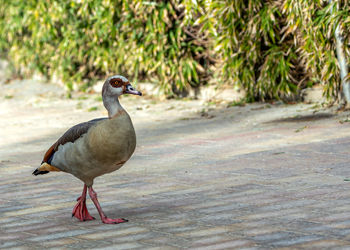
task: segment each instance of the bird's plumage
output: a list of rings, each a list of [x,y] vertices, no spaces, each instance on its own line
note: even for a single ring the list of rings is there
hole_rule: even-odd
[[[87,122],[80,123],[72,127],[65,132],[49,149],[45,154],[42,163],[46,162],[50,164],[54,153],[57,151],[59,146],[62,145],[66,144],[67,142],[71,142],[73,143],[83,135],[88,132],[88,131],[92,126],[96,125],[97,122],[108,119],[109,118],[96,118],[98,119],[94,119]]]
[[[85,204],[87,189],[104,223],[119,223],[127,221],[123,219],[110,219],[105,216],[97,200],[97,196],[92,187],[94,178],[116,170],[123,166],[126,161],[132,156],[136,146],[136,136],[132,122],[128,114],[119,103],[118,97],[125,93],[137,95],[142,94],[134,89],[126,78],[122,76],[117,75],[108,78],[104,83],[102,91],[103,103],[108,112],[108,118],[100,118],[77,124],[65,132],[46,152],[43,158],[42,165],[33,172],[34,175],[43,174],[53,171],[60,171],[70,173],[84,182],[84,189],[82,194],[73,210],[73,215],[81,220],[90,220],[94,218],[89,215]]]
[[[88,186],[92,186],[94,178],[104,174],[109,173],[118,169],[129,159],[134,151],[136,144],[136,135],[130,117],[125,111],[110,119],[104,119],[95,122],[73,127],[65,138],[76,138],[73,142],[68,140],[63,144],[59,144],[54,154],[50,164],[60,169],[61,171],[70,173],[84,182]],[[82,135],[77,137],[79,133]],[[81,133],[85,130],[83,134]]]

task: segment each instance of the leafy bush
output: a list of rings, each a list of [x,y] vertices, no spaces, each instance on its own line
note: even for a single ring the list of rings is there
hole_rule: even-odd
[[[168,95],[183,95],[190,87],[197,87],[212,81],[229,85],[238,85],[246,90],[248,100],[283,99],[295,98],[301,89],[316,84],[323,84],[326,96],[337,97],[340,89],[339,71],[335,54],[334,29],[338,24],[344,32],[350,29],[350,9],[348,0],[336,1],[339,5],[338,9],[324,1],[273,0],[269,1],[253,0],[244,1],[240,0],[212,1],[172,0],[168,1],[94,0],[47,1],[39,0],[0,0],[0,53],[4,54],[23,75],[29,75],[38,72],[48,77],[62,79],[71,90],[75,82],[83,89],[97,79],[103,79],[107,75],[117,73],[126,75],[135,81],[148,79],[156,83]],[[346,55],[349,56],[349,33],[344,33]]]
[[[50,78],[55,76],[63,80],[72,89],[72,82],[81,82],[97,78],[104,78],[106,74],[118,73],[131,76],[137,79],[150,78],[159,84],[167,94],[180,91],[191,86],[195,87],[205,82],[209,74],[208,68],[210,64],[207,60],[203,60],[202,53],[207,50],[206,45],[196,40],[196,26],[189,26],[190,20],[185,15],[189,15],[179,1],[174,2],[164,1],[155,2],[118,0],[57,1],[32,0],[28,1],[13,0],[9,1],[1,0],[0,25],[2,32],[0,36],[0,50],[7,52],[9,58],[17,68],[25,69],[22,73],[27,74],[39,72]]]
[[[310,76],[311,83],[321,83],[324,87],[324,94],[328,97],[339,97],[340,85],[340,79],[339,68],[335,53],[335,41],[334,34],[338,24],[343,32],[345,54],[348,59],[350,55],[349,47],[350,43],[350,36],[349,32],[350,24],[350,8],[349,1],[332,1],[332,5],[325,1],[318,0],[316,1],[307,1],[287,0],[285,3],[284,11],[288,19],[289,33],[298,32],[298,34],[296,42],[300,51],[299,58],[303,66]]]
[[[217,51],[221,51],[222,63],[222,75],[226,81],[231,81],[237,83],[246,89],[248,96],[251,100],[258,99],[286,97],[296,92],[296,83],[291,75],[296,48],[288,41],[281,44],[281,31],[283,27],[283,22],[280,11],[274,2],[262,1],[247,1],[231,0],[229,1],[212,1],[209,9],[212,14],[206,21],[214,24],[212,31],[214,38]]]
[[[216,50],[221,58],[221,70],[219,74],[224,81],[237,83],[247,91],[248,100],[257,100],[273,98],[291,99],[302,89],[317,84],[323,84],[325,93],[329,97],[337,97],[339,89],[339,71],[335,54],[334,39],[334,32],[336,25],[340,24],[343,30],[349,30],[350,18],[350,9],[348,1],[342,1],[337,12],[335,8],[332,15],[330,10],[332,6],[326,1],[286,0],[264,1],[252,0],[246,1],[234,0],[226,1],[211,1],[208,8],[209,15],[202,16],[201,20],[211,32],[215,44]],[[345,40],[346,53],[349,57],[349,32]]]

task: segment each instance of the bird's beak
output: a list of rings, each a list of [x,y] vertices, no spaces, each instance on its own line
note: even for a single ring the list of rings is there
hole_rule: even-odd
[[[129,85],[126,85],[126,88],[124,92],[126,94],[130,94],[142,96],[142,93],[141,92],[134,89],[131,84],[127,84]]]

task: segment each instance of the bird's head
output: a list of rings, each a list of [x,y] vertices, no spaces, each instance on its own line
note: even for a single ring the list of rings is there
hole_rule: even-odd
[[[118,97],[123,94],[130,94],[142,96],[142,93],[134,89],[132,85],[130,83],[128,79],[123,76],[119,75],[115,75],[108,78],[105,82],[102,89],[102,96],[105,97]]]

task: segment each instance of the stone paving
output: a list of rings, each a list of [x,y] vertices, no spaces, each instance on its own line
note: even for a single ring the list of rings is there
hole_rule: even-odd
[[[40,112],[50,110],[48,117],[68,116],[69,108],[60,108],[60,113],[51,112],[55,107],[28,107],[20,112],[18,107],[2,114],[0,128],[4,137],[11,143],[1,144],[0,160],[0,248],[32,249],[55,248],[120,249],[304,249],[350,249],[350,183],[343,180],[350,176],[350,130],[346,112],[340,116],[329,111],[313,112],[310,105],[272,106],[267,107],[262,104],[253,104],[242,108],[236,107],[215,110],[175,118],[166,111],[160,120],[146,118],[148,113],[136,109],[131,111],[138,137],[138,146],[132,159],[119,171],[96,179],[94,187],[104,210],[111,217],[126,217],[130,222],[116,225],[105,225],[99,220],[80,222],[70,216],[76,199],[82,191],[82,182],[67,174],[57,173],[34,177],[30,174],[38,165],[45,150],[68,126],[56,118],[54,123],[39,124]],[[100,114],[75,111],[70,120],[72,124]],[[10,126],[18,128],[17,138],[22,133],[27,135],[25,140],[11,141]],[[88,210],[98,219],[97,211],[88,198]],[[19,117],[19,113],[27,119],[22,123],[15,119],[9,120],[15,113]],[[35,124],[43,129],[41,136]],[[52,126],[50,131],[43,130],[47,126]]]

